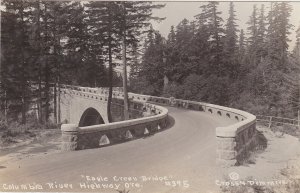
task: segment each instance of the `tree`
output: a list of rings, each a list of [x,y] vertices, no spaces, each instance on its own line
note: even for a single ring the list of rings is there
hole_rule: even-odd
[[[266,26],[267,26],[265,14],[264,4],[261,5],[260,14],[258,18],[257,36],[257,56],[260,60],[260,61],[265,57],[267,53],[266,52],[266,31],[267,33]]]
[[[146,41],[147,46],[144,53],[142,57],[142,61],[140,65],[141,66],[138,72],[137,77],[139,81],[136,81],[135,88],[141,91],[145,94],[156,95],[161,95],[163,90],[163,80],[165,73],[165,68],[163,60],[164,56],[163,54],[165,49],[164,40],[160,33],[152,29],[148,33],[148,38]]]
[[[152,4],[152,2],[120,2],[119,20],[119,34],[121,38],[122,46],[122,54],[123,76],[123,81],[124,103],[124,117],[126,121],[129,117],[128,112],[128,103],[127,80],[127,59],[126,55],[127,47],[136,44],[137,41],[142,32],[148,27],[150,26],[149,20],[161,20],[164,18],[152,17],[152,9],[158,9],[164,7],[164,5],[156,4]]]
[[[284,81],[285,83],[284,76],[288,71],[289,67],[288,52],[288,41],[290,41],[288,38],[292,25],[288,23],[291,11],[291,6],[285,2],[271,3],[271,9],[268,16],[269,24],[268,31],[266,39],[268,40],[267,45],[267,55],[264,59],[260,64],[264,66],[263,73],[264,77],[265,91],[265,100],[267,100],[269,105],[268,109],[274,114],[278,113],[281,114],[283,113],[281,109],[286,105],[286,102],[283,102],[285,97],[282,90],[285,90]]]
[[[247,40],[248,44],[248,53],[250,60],[250,65],[254,67],[257,65],[257,55],[256,57],[257,51],[257,45],[258,41],[257,32],[258,25],[257,16],[257,8],[255,4],[253,7],[252,16],[251,14],[250,19],[247,24],[249,25],[248,30],[248,32],[249,36]]]
[[[238,43],[237,45],[238,38],[237,33],[238,31],[237,26],[235,22],[236,18],[233,2],[230,2],[229,12],[229,16],[227,21],[224,40],[224,53],[226,58],[225,61],[227,70],[228,68],[227,72],[232,79],[236,79],[239,73],[239,70],[240,66],[239,66],[237,58],[238,54]]]
[[[168,44],[175,44],[176,39],[176,35],[174,30],[174,26],[172,24],[170,31],[168,35],[168,41],[167,39]]]
[[[244,62],[241,60],[243,60],[245,53],[246,45],[245,40],[245,36],[243,28],[240,32],[239,39],[239,44],[238,42],[239,48],[238,46],[239,52],[239,62]]]
[[[296,31],[296,41],[294,49],[292,54],[289,58],[289,72],[284,76],[285,78],[285,86],[287,87],[288,95],[288,104],[290,105],[292,113],[294,117],[298,116],[298,120],[300,120],[300,26]]]
[[[32,50],[30,45],[29,32],[29,16],[30,12],[26,11],[30,5],[29,2],[23,1],[4,1],[3,4],[6,8],[6,10],[2,12],[3,16],[1,22],[2,29],[1,34],[2,49],[3,59],[1,56],[2,70],[1,82],[5,92],[5,102],[4,108],[7,109],[9,103],[10,107],[15,109],[17,112],[21,112],[21,123],[24,124],[26,123],[26,113],[28,109],[31,98],[31,91],[29,87],[30,73],[31,64],[34,59],[30,54]]]
[[[290,33],[291,28],[294,27],[289,23],[289,19],[292,9],[292,7],[286,2],[282,2],[278,3],[276,2],[271,10],[269,16],[270,14],[269,37],[269,47],[268,45],[269,50],[268,55],[275,59],[279,61],[278,66],[273,66],[278,69],[284,70],[285,65],[283,65],[287,62],[288,44],[289,40],[288,36]]]
[[[201,6],[202,10],[203,20],[206,21],[206,24],[208,28],[208,32],[210,35],[208,39],[208,41],[210,45],[210,58],[209,62],[210,66],[210,69],[219,76],[224,72],[222,61],[223,46],[221,41],[224,30],[222,27],[222,24],[223,20],[220,16],[221,12],[217,10],[218,2],[209,2],[207,5]]]
[[[293,54],[298,61],[300,61],[300,25],[296,31],[296,44],[293,50]]]
[[[108,61],[108,84],[109,88],[108,103],[107,109],[108,119],[110,123],[112,121],[111,108],[112,97],[113,87],[113,64],[112,60],[114,55],[116,55],[118,51],[117,47],[119,35],[117,25],[117,14],[120,10],[120,8],[116,2],[91,2],[88,4],[89,10],[88,9],[89,17],[88,22],[90,26],[93,26],[92,34],[100,37],[97,38],[98,42],[104,46],[103,55],[107,55]],[[107,59],[103,58],[104,62]]]
[[[238,20],[234,17],[236,17],[235,13],[234,6],[233,2],[230,2],[229,15],[226,26],[225,35],[225,40],[224,49],[225,53],[231,58],[236,56],[235,55],[237,51],[238,48],[237,45],[238,38],[237,33],[238,32],[237,25],[235,21]]]

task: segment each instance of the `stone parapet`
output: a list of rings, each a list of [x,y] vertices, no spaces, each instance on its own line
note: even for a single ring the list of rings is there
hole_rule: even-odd
[[[102,147],[105,146],[123,142],[129,140],[146,136],[162,130],[166,128],[168,124],[168,111],[166,108],[151,104],[138,105],[140,102],[135,102],[137,103],[136,108],[144,108],[145,112],[149,112],[150,116],[129,120],[105,124],[88,126],[84,127],[78,127],[74,124],[64,124],[61,126],[62,134],[62,150],[68,151]]]
[[[240,110],[207,103],[172,98],[159,97],[132,93],[128,93],[131,102],[136,103],[138,110],[143,110],[143,118],[92,126],[77,128],[73,125],[62,125],[63,139],[63,150],[71,150],[93,148],[139,137],[155,132],[166,127],[168,113],[167,109],[157,105],[164,105],[171,106],[204,112],[213,116],[221,117],[233,120],[235,123],[229,126],[216,128],[217,150],[217,162],[223,165],[236,165],[249,157],[249,152],[257,146],[256,137],[257,133],[256,128],[256,117],[249,113]],[[93,100],[107,101],[107,89],[96,88],[76,87],[65,85],[64,88],[71,90],[78,96],[89,98]],[[116,98],[122,99],[124,95],[121,88],[114,90],[113,95]]]

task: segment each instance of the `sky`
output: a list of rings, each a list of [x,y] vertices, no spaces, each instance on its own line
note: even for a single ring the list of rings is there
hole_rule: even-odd
[[[160,32],[166,38],[168,34],[172,25],[176,27],[179,23],[181,21],[185,18],[190,21],[194,20],[194,16],[201,12],[200,6],[207,2],[195,2],[191,1],[179,2],[165,2],[162,1],[158,3],[167,4],[164,8],[157,10],[153,10],[153,16],[166,17],[166,19],[160,23],[154,22],[153,24],[154,28]],[[270,6],[270,2],[234,2],[235,9],[236,13],[237,23],[239,25],[239,29],[244,29],[244,32],[246,32],[247,24],[248,21],[253,9],[253,5],[256,4],[259,10],[261,5],[261,4],[265,4],[265,12],[267,13]],[[300,1],[296,2],[290,2],[293,8],[290,18],[290,23],[295,26],[292,31],[289,38],[292,40],[289,44],[289,50],[292,50],[294,47],[296,38],[296,34],[295,32],[300,25]],[[228,16],[229,2],[220,2],[219,7],[218,5],[218,10],[222,12],[222,17],[225,25]]]

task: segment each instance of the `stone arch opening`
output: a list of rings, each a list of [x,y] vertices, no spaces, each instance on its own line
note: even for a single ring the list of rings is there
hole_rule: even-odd
[[[79,123],[79,127],[90,126],[92,125],[105,124],[105,123],[102,117],[98,111],[96,109],[92,108],[89,108],[85,110],[80,119]]]

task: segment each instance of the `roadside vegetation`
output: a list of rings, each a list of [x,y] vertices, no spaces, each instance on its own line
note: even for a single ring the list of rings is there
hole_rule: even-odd
[[[46,132],[48,136],[51,136],[51,132],[53,133],[57,131],[59,127],[59,125],[48,123],[50,124],[41,124],[33,117],[28,117],[29,122],[25,124],[21,124],[18,122],[12,122],[8,123],[4,121],[3,117],[0,116],[0,149],[16,146],[27,144],[39,139],[40,137],[44,137],[44,136]]]
[[[288,2],[276,2],[264,3],[259,7],[254,5],[247,21],[247,29],[242,29],[237,23],[239,16],[236,11],[234,1],[228,5],[228,17],[223,19],[218,2],[206,2],[199,9],[199,13],[191,20],[183,19],[176,26],[172,26],[166,39],[158,31],[154,30],[149,31],[146,41],[146,48],[140,63],[135,64],[134,72],[131,77],[133,81],[131,87],[134,92],[152,95],[171,97],[206,102],[241,109],[254,114],[285,117],[295,119],[300,106],[300,86],[299,82],[300,64],[300,27],[291,25],[290,18],[292,7]],[[290,33],[297,29],[297,42],[289,49]]]
[[[123,85],[121,75],[114,71],[113,68],[121,65],[126,66],[134,62],[141,46],[142,34],[149,29],[152,20],[160,21],[164,18],[152,17],[152,10],[164,7],[164,5],[158,3],[146,2],[89,1],[85,2],[73,1],[44,1],[38,0],[34,1],[24,0],[19,1],[3,0],[1,4],[1,51],[0,74],[0,107],[1,121],[0,126],[1,138],[6,143],[15,141],[18,136],[22,135],[26,136],[38,129],[57,128],[65,120],[61,120],[60,95],[61,84],[94,87],[109,87],[107,113],[109,122],[114,121],[111,113],[112,93],[112,87],[118,87],[123,86],[124,98],[123,119],[129,119],[128,106],[126,68],[123,73]]]
[[[237,108],[255,114],[287,117],[295,120],[300,108],[300,27],[291,25],[290,18],[293,8],[290,2],[272,2],[263,4],[259,7],[254,4],[245,29],[237,25],[238,17],[234,2],[228,3],[228,17],[223,19],[218,2],[203,2],[199,8],[199,13],[190,21],[184,18],[176,26],[172,26],[167,37],[163,37],[152,25],[155,21],[161,21],[165,19],[152,15],[153,10],[163,9],[164,5],[156,2],[106,1],[32,1],[26,0],[18,1],[2,0],[1,5],[1,51],[0,74],[0,112],[3,117],[0,124],[2,135],[13,138],[18,133],[26,133],[35,128],[46,129],[62,123],[60,104],[60,85],[65,84],[95,87],[109,87],[107,114],[109,121],[113,121],[111,112],[112,86],[123,86],[124,96],[123,119],[129,119],[128,110],[127,91],[150,95],[170,97],[199,101]],[[297,32],[295,45],[289,48],[292,30]],[[295,129],[277,126],[277,130],[299,134]],[[123,78],[114,71],[114,67],[122,67]],[[129,84],[127,84],[127,69],[121,66],[128,66]],[[34,111],[36,119],[32,119]]]
[[[265,122],[258,122],[257,125],[262,127],[269,128],[269,129],[279,137],[285,134],[286,134],[299,138],[300,141],[300,129],[299,127],[295,125],[291,125],[278,123],[272,123],[270,127],[270,129],[269,127],[269,123]]]

